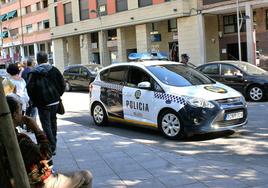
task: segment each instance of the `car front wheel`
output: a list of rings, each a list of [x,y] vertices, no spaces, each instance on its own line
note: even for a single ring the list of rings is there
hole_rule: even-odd
[[[71,92],[72,88],[69,82],[65,82],[65,91],[69,92],[70,90]]]
[[[160,115],[158,123],[159,128],[164,136],[170,139],[182,139],[184,136],[184,130],[183,126],[180,121],[178,114],[174,111],[170,110],[166,110]]]
[[[261,101],[264,99],[264,93],[263,89],[259,86],[257,85],[253,85],[252,87],[251,85],[248,91],[248,95],[249,99],[256,102]]]
[[[92,111],[93,109],[92,114],[94,122],[97,126],[104,126],[107,122],[107,117],[106,112],[104,108],[101,104],[97,103],[93,106]]]

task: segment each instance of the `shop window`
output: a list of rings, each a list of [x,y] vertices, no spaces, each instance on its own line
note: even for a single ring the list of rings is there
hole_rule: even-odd
[[[128,10],[128,1],[126,0],[116,0],[116,11],[119,12]]]
[[[138,6],[141,7],[149,6],[152,5],[152,0],[139,0],[138,2]]]
[[[89,11],[88,6],[89,8],[88,1],[89,0],[79,0],[79,8],[80,16],[80,20],[84,20],[89,19]]]
[[[28,47],[29,51],[29,56],[34,56],[34,45],[29,45],[29,49]]]
[[[39,44],[39,51],[46,51],[45,48],[45,44],[43,43],[41,44]]]
[[[72,22],[72,9],[71,2],[69,3],[64,4],[64,18],[65,24],[73,23]]]
[[[91,42],[94,43],[98,43],[98,33],[96,32],[92,33],[91,34]]]

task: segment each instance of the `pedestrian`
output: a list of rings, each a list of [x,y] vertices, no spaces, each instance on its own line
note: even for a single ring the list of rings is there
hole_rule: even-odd
[[[190,57],[189,58],[188,54],[184,53],[185,54],[181,54],[181,63],[185,64],[186,66],[188,64]]]
[[[24,114],[28,105],[29,98],[26,87],[26,83],[23,78],[21,78],[20,74],[19,76],[20,70],[17,64],[9,64],[7,68],[7,72],[9,73],[10,77],[8,78],[6,78],[6,80],[10,80],[15,86],[15,92],[20,98],[22,102],[22,110]]]
[[[13,121],[15,127],[22,123],[24,124],[33,131],[36,139],[37,144],[31,140],[31,138],[27,135],[22,133],[18,133],[15,129],[18,142],[28,176],[28,179],[32,188],[78,188],[82,187],[87,188],[92,188],[92,174],[88,171],[83,171],[71,172],[67,174],[57,173],[53,172],[52,167],[53,164],[52,159],[52,154],[50,144],[45,134],[42,132],[34,119],[27,116],[23,116],[21,112],[21,108],[19,103],[14,97],[8,96],[6,97]]]
[[[29,56],[25,62],[25,67],[22,73],[22,78],[26,81],[24,82],[28,83],[28,75],[31,71],[33,68],[35,64],[32,58],[30,57]],[[35,119],[36,121],[37,112],[37,108],[33,106],[33,104],[31,100],[29,100],[29,104],[27,108],[26,109],[26,115],[31,117]],[[31,130],[27,129],[28,132]]]
[[[59,104],[60,98],[63,94],[65,89],[65,85],[63,77],[61,73],[57,68],[53,66],[48,63],[48,55],[44,52],[37,52],[37,61],[38,65],[34,67],[32,71],[28,75],[28,79],[27,87],[28,93],[33,104],[33,106],[37,106],[40,121],[43,129],[47,136],[50,143],[53,154],[54,155],[56,154],[57,132],[57,112]]]

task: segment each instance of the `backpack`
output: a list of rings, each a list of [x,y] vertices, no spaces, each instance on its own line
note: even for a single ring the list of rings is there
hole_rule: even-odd
[[[58,101],[60,97],[60,95],[58,91],[52,82],[50,81],[48,76],[47,73],[41,73],[43,74],[31,72],[29,75],[29,77],[28,82],[26,87],[30,98],[33,103],[34,106],[45,106],[54,102]]]

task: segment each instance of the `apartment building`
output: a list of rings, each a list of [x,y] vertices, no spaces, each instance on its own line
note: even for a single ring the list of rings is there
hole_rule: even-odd
[[[21,0],[0,0],[0,12],[1,34],[1,57],[2,61],[11,62],[15,62],[20,61],[29,56],[34,57],[39,50],[47,52],[51,54],[51,42],[50,27],[48,9],[48,0],[29,0],[25,1]]]
[[[52,40],[56,66],[63,70],[64,66],[71,64],[85,64],[95,62],[106,66],[112,63],[128,61],[128,54],[132,52],[146,52],[157,51],[166,53],[173,60],[179,60],[180,54],[184,53],[188,53],[191,58],[190,60],[194,65],[202,64],[208,61],[224,59],[238,59],[238,43],[236,17],[237,0],[122,0],[79,0],[75,1],[67,0],[51,0],[49,3],[49,10]],[[241,37],[242,59],[254,62],[256,48],[262,51],[265,54],[267,50],[267,12],[265,7],[267,7],[267,0],[239,0],[239,12],[241,24]]]

